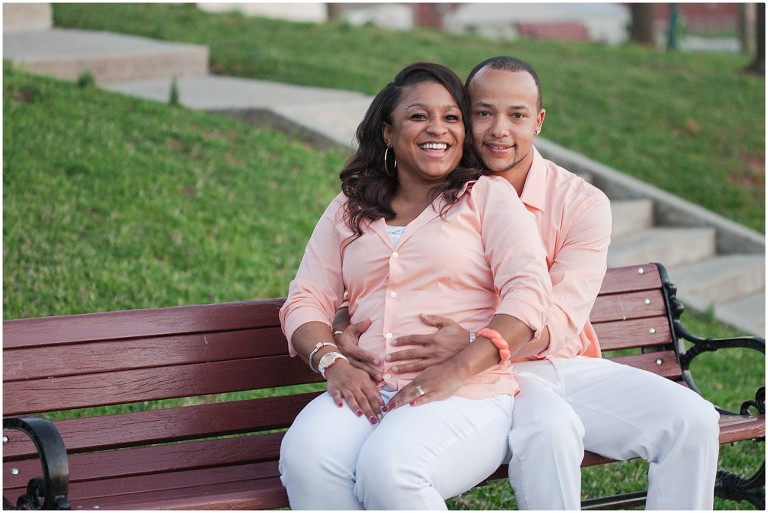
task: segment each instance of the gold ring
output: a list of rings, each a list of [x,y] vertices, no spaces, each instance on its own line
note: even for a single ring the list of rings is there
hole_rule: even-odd
[[[415,388],[417,392],[420,396],[424,396],[425,394],[425,393],[421,386],[417,385]]]

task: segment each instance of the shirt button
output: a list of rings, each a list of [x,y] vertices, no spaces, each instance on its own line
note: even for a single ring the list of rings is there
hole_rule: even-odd
[[[388,333],[384,336],[388,339],[389,339],[393,338],[393,334],[392,333]]]
[[[395,258],[397,258],[399,255],[399,253],[397,252],[395,252],[391,255]]]
[[[385,374],[384,376],[384,380],[385,379],[389,380],[391,377],[391,375],[389,374]]]
[[[391,292],[390,296],[393,298],[396,298],[397,297],[397,293],[395,292]]]

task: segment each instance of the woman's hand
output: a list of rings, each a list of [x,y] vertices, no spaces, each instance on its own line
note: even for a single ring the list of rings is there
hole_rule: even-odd
[[[365,371],[375,383],[380,383],[383,379],[381,371],[381,363],[379,359],[369,352],[359,348],[358,345],[360,336],[371,326],[371,319],[364,319],[366,320],[351,324],[344,329],[342,333],[334,337],[336,345],[341,353],[348,358],[351,365]]]
[[[406,404],[416,406],[435,401],[446,399],[454,395],[462,385],[465,379],[464,375],[454,363],[450,361],[424,370],[395,395],[384,409],[385,412]]]
[[[343,399],[356,415],[366,417],[372,424],[376,424],[381,417],[382,408],[384,404],[377,387],[366,372],[353,366],[349,362],[339,359],[325,371],[327,379],[327,390],[339,408],[343,406]]]

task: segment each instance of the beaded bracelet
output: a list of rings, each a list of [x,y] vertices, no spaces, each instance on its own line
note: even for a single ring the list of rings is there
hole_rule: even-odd
[[[484,328],[476,332],[476,336],[482,336],[487,338],[499,349],[500,363],[501,364],[510,360],[511,355],[507,341],[502,337],[498,331],[488,328]]]

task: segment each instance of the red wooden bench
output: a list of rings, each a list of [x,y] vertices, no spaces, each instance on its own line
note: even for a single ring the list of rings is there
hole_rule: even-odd
[[[4,505],[115,509],[215,508],[270,509],[289,505],[279,479],[277,464],[282,433],[308,401],[321,392],[320,378],[298,359],[290,358],[277,318],[282,298],[235,303],[178,307],[3,321]],[[677,320],[682,310],[661,266],[650,264],[609,270],[591,316],[604,350],[632,349],[636,352],[615,359],[694,387],[687,363],[697,352],[732,347],[749,347],[764,353],[764,339],[746,337],[719,341],[697,339],[689,335]],[[722,415],[720,443],[765,439],[765,419],[761,397],[741,414]],[[751,481],[721,470],[717,494],[750,501],[761,509],[764,502],[764,477],[761,472]],[[618,507],[616,497],[586,502],[585,507]],[[625,497],[624,507],[644,502],[644,491]],[[609,462],[595,454],[585,454],[584,466]],[[507,478],[503,467],[494,476]],[[39,416],[54,418],[53,424]]]

